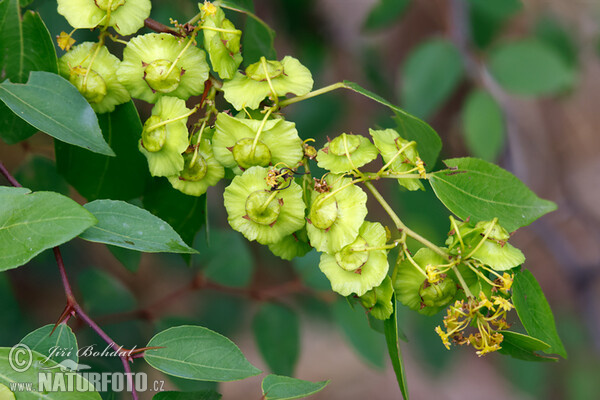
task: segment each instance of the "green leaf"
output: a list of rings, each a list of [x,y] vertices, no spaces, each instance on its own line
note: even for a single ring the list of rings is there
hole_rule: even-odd
[[[563,59],[569,66],[575,67],[578,62],[577,48],[569,32],[563,27],[558,19],[550,16],[545,16],[538,21],[535,28],[535,33],[536,37],[554,49]]]
[[[80,194],[89,201],[101,198],[109,198],[115,200],[127,200],[141,196],[150,180],[146,158],[138,151],[138,142],[141,136],[142,126],[140,119],[134,104],[130,102],[117,106],[114,112],[97,115],[104,139],[116,153],[116,157],[109,157],[104,155],[91,153],[87,150],[55,140],[55,150],[58,170]]]
[[[135,297],[127,287],[113,276],[105,271],[95,268],[83,270],[78,276],[78,281],[79,287],[82,293],[83,303],[87,311],[91,314],[97,315],[117,313],[129,311],[135,309],[137,303]]]
[[[392,26],[405,12],[411,0],[379,0],[377,4],[371,9],[364,24],[364,29],[369,30],[376,30],[386,28]]]
[[[261,354],[272,372],[276,374],[293,375],[294,369],[298,359],[300,344],[299,322],[297,314],[286,306],[272,303],[264,303],[255,316],[252,324],[255,338]]]
[[[418,150],[421,158],[426,164],[428,170],[434,167],[438,156],[442,146],[441,140],[436,132],[424,121],[410,114],[376,94],[363,88],[357,84],[349,81],[343,81],[343,87],[363,95],[392,109],[396,114],[395,118],[398,124],[398,131],[403,138],[416,141]]]
[[[38,71],[32,71],[26,84],[14,83],[6,81],[0,84],[0,99],[17,115],[38,129],[59,140],[79,146],[101,154],[114,156],[113,152],[103,138],[99,127],[97,118],[89,104],[76,88],[65,79],[53,73]]]
[[[509,331],[499,331],[504,336],[499,353],[511,356],[511,357],[527,361],[554,362],[559,360],[556,358],[543,356],[534,352],[548,349],[550,346],[546,343],[542,341],[520,333]]]
[[[243,65],[248,66],[259,61],[261,56],[263,56],[268,60],[277,60],[277,54],[274,45],[275,32],[265,24],[261,23],[254,19],[248,18],[246,21],[244,32],[242,36],[242,45]]]
[[[252,1],[218,0],[214,4],[227,9],[242,13],[247,15],[246,22],[242,37],[242,45],[243,65],[247,66],[256,62],[263,56],[268,60],[277,60],[277,55],[274,46],[275,31],[254,13],[254,9]]]
[[[267,375],[263,380],[261,385],[263,393],[263,398],[266,400],[288,400],[304,398],[312,395],[322,390],[328,385],[329,381],[313,382],[293,378],[285,376],[271,375]]]
[[[167,391],[158,393],[151,399],[156,400],[218,400],[222,398],[222,395],[214,391],[210,390],[205,391],[187,392],[183,392]]]
[[[304,284],[313,289],[318,290],[331,290],[331,283],[319,268],[320,253],[313,249],[303,257],[297,257],[292,260],[293,267],[302,280]]]
[[[426,118],[430,116],[444,103],[455,90],[464,76],[464,72],[461,54],[452,43],[444,39],[433,39],[422,43],[410,52],[402,68],[400,97],[406,111],[420,118]]]
[[[51,360],[46,361],[46,356],[34,351],[31,354],[31,358],[25,353],[21,354],[18,358],[27,363],[31,359],[31,365],[25,372],[18,372],[11,368],[9,361],[11,356],[11,347],[0,348],[0,384],[8,386],[12,383],[16,384],[30,382],[36,387],[41,373],[44,377],[44,382],[54,383],[60,389],[60,382],[65,383],[64,388],[70,379],[74,388],[85,388],[85,391],[50,391],[53,385],[42,392],[28,391],[19,392],[17,396],[18,400],[102,400],[98,392],[94,390],[93,384],[88,381],[79,374],[68,373],[62,372],[61,368],[57,367],[57,363]]]
[[[58,69],[56,56],[51,36],[39,14],[28,10],[22,19],[20,13],[18,1],[14,0],[5,0],[0,7],[0,75],[1,79],[8,79],[15,83],[25,83],[30,71],[44,71],[57,73]],[[0,102],[0,136],[7,144],[13,144],[25,139],[34,134],[37,130],[12,112],[6,105]]]
[[[503,345],[508,342],[512,344],[517,345],[522,348],[531,351],[536,351],[547,350],[550,346],[550,345],[540,340],[530,336],[521,333],[509,331],[498,331],[504,336]]]
[[[236,345],[224,336],[205,328],[197,326],[179,326],[160,332],[149,341],[147,347],[162,347],[164,348],[146,351],[144,358],[152,367],[167,374],[187,379],[201,380],[222,382],[239,380],[260,374],[260,370],[250,364]]]
[[[55,163],[50,159],[37,155],[33,155],[27,162],[18,168],[14,175],[18,182],[25,187],[29,188],[33,191],[54,191],[66,195],[69,193],[69,187],[66,181],[58,174]]]
[[[127,249],[120,247],[108,245],[107,246],[108,249],[115,258],[128,270],[133,273],[137,272],[141,258],[141,253],[137,251]]]
[[[188,245],[192,245],[195,235],[206,222],[206,195],[198,197],[192,196],[188,196],[174,189],[166,179],[155,179],[153,183],[147,190],[143,198],[143,204],[146,209],[169,224],[181,237]]]
[[[370,328],[363,308],[358,306],[353,308],[349,306],[348,302],[343,298],[335,302],[332,309],[336,322],[341,328],[349,342],[361,357],[376,367],[380,368],[384,368],[385,362],[384,356],[385,346],[380,334]]]
[[[0,315],[0,336],[5,343],[17,343],[24,334],[30,330],[28,320],[23,313],[17,300],[7,272],[0,272],[0,304],[2,304],[3,311]]]
[[[528,334],[548,344],[550,347],[546,349],[542,349],[545,353],[552,354],[557,354],[567,359],[567,353],[557,332],[555,323],[552,311],[544,295],[540,286],[531,272],[526,269],[515,275],[514,281],[512,287],[513,294],[512,300],[519,317]]]
[[[207,279],[226,286],[235,287],[246,287],[250,282],[254,268],[253,257],[247,240],[239,233],[230,229],[211,229],[210,234],[210,243],[207,243],[206,236],[203,231],[198,235],[198,239],[195,248],[200,254],[196,258],[197,264],[203,267],[204,275]]]
[[[476,89],[469,94],[463,106],[462,115],[463,126],[466,144],[471,154],[476,157],[492,162],[496,160],[503,149],[505,140],[505,125],[502,110],[490,94],[480,89]]]
[[[17,0],[6,0],[9,8],[4,16],[5,20],[0,27],[0,64],[3,73],[2,77],[16,83],[25,83],[31,71],[44,71],[58,73],[58,63],[52,39],[38,12],[26,11],[22,19],[21,18]]]
[[[77,236],[83,231],[97,222],[96,218],[85,209],[69,198],[53,192],[45,192],[27,193],[28,189],[18,188],[7,188],[0,193],[0,200],[3,205],[0,209],[0,271],[17,267],[22,265],[44,250],[57,246]]]
[[[444,161],[449,169],[432,173],[429,179],[436,195],[448,209],[463,220],[469,218],[473,223],[490,220],[498,216],[499,224],[510,232],[529,224],[543,215],[556,209],[556,205],[552,202],[541,199],[517,178],[509,172],[495,165],[479,159],[471,158],[457,158]]]
[[[575,70],[569,66],[555,49],[538,39],[526,39],[519,41],[504,44],[494,49],[489,60],[490,71],[501,86],[512,93],[529,96],[536,96],[557,94],[571,88],[575,82]]]
[[[116,246],[149,253],[159,252],[182,253],[196,253],[196,251],[185,244],[179,235],[165,222],[145,210],[128,203],[116,200],[96,200],[83,206],[98,219],[98,224],[90,228],[81,234],[81,238],[89,241],[108,244]]]
[[[404,399],[408,400],[409,398],[406,377],[399,344],[398,339],[397,314],[397,304],[394,293],[392,297],[393,310],[392,315],[388,319],[384,321],[384,332],[388,351],[400,390]]]
[[[481,48],[487,46],[494,38],[506,22],[523,8],[522,4],[520,0],[468,0],[472,38],[475,44]]]
[[[57,363],[61,363],[64,360],[71,360],[76,363],[78,362],[78,350],[77,339],[69,326],[61,322],[52,333],[54,326],[53,324],[46,325],[30,333],[21,339],[20,343],[27,345],[30,349],[50,358]]]

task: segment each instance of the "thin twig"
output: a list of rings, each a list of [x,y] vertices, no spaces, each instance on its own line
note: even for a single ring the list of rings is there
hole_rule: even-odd
[[[149,18],[147,18],[144,22],[144,26],[158,33],[168,33],[175,36],[180,37],[184,37],[184,35],[177,31],[153,19]]]
[[[0,163],[0,172],[9,182],[12,186],[17,187],[22,187],[22,185],[12,176],[1,162]]]
[[[112,348],[118,352],[123,349],[115,343],[85,312],[81,307],[75,298],[68,278],[61,253],[58,246],[53,248],[54,255],[57,263],[62,283],[67,301],[66,307],[57,324],[67,320],[70,315],[74,312],[78,316],[108,344]],[[134,385],[133,378],[128,356],[122,355],[118,355],[122,362],[127,379],[132,391],[131,393],[134,400],[138,400],[138,396]],[[22,187],[18,181],[12,176],[0,161],[0,172],[14,187]]]

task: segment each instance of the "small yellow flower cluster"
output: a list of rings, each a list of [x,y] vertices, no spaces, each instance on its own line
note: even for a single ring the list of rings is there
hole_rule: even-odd
[[[440,336],[445,347],[450,350],[450,339],[458,345],[470,344],[477,350],[476,354],[480,356],[499,350],[504,337],[499,331],[510,327],[506,321],[506,313],[514,307],[510,301],[502,297],[492,295],[489,300],[485,294],[481,292],[478,299],[472,297],[467,300],[456,301],[454,305],[449,306],[444,321],[445,331],[439,326],[435,328],[436,333]],[[477,332],[465,336],[464,331],[470,326],[477,327]]]

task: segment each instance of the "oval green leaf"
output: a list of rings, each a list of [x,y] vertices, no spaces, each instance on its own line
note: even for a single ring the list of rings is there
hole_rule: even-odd
[[[103,138],[96,115],[86,100],[73,85],[63,78],[53,73],[38,71],[32,71],[26,84],[6,82],[0,83],[0,99],[17,115],[38,129],[59,140],[82,147],[94,152],[111,156],[115,155]]]
[[[575,81],[575,70],[565,62],[561,55],[552,47],[537,39],[527,39],[505,44],[495,49],[491,54],[489,62],[491,72],[500,85],[509,91],[517,94],[534,96],[556,94],[571,88]]]
[[[409,399],[406,376],[401,351],[399,344],[399,339],[397,321],[397,303],[395,293],[392,296],[393,311],[390,317],[384,321],[384,332],[389,355],[402,396],[405,400]]]
[[[168,391],[157,393],[151,400],[218,400],[222,398],[222,395],[214,391],[210,390],[206,390],[207,391],[185,392]]]
[[[12,383],[18,388],[20,383],[32,383],[32,387],[35,391],[18,391],[17,400],[101,400],[101,397],[92,384],[79,374],[71,372],[63,372],[56,362],[50,360],[46,360],[46,356],[34,351],[31,352],[31,365],[26,371],[18,372],[11,368],[9,361],[11,354],[11,348],[0,348],[0,384],[6,385],[10,388]],[[73,391],[60,390],[63,386],[59,383],[63,382],[66,389],[69,379],[72,383]],[[26,353],[22,353],[19,358],[21,361],[28,362],[30,356]],[[39,388],[37,386],[40,379],[41,374],[44,384],[51,386]],[[77,391],[77,388],[85,388],[85,391]]]
[[[441,149],[442,145],[440,137],[430,125],[425,122],[386,100],[380,96],[368,90],[353,82],[347,81],[343,81],[343,87],[360,94],[388,107],[394,111],[396,115],[394,119],[397,121],[398,125],[397,129],[401,136],[409,141],[413,140],[417,142],[417,149],[428,170],[434,167]]]
[[[322,390],[328,385],[329,381],[312,382],[284,376],[274,375],[267,375],[263,380],[261,385],[263,393],[263,398],[266,400],[288,400],[304,398],[312,395]]]
[[[364,23],[364,29],[369,30],[374,30],[383,29],[391,26],[400,19],[400,18],[405,12],[410,3],[410,0],[379,0],[370,11]]]
[[[175,230],[187,244],[192,245],[194,238],[199,230],[206,223],[206,194],[199,197],[186,195],[173,188],[167,180],[163,179],[155,179],[148,188],[143,198],[143,207],[172,226]]]
[[[128,287],[112,275],[103,270],[95,268],[90,268],[80,272],[77,278],[79,288],[82,294],[83,300],[82,304],[90,315],[101,315],[122,313],[129,312],[135,309],[137,304],[136,298],[131,292]]]
[[[109,198],[115,200],[128,200],[141,196],[150,180],[150,176],[146,159],[138,149],[138,142],[141,136],[142,126],[138,113],[132,101],[118,106],[112,113],[97,114],[98,120],[104,138],[116,154],[116,157],[109,157],[101,154],[91,153],[85,149],[67,144],[57,140],[55,144],[56,161],[58,170],[77,191],[89,201],[101,198]]]
[[[230,229],[223,229],[215,228],[210,230],[210,242],[209,244],[204,230],[198,234],[195,247],[200,254],[195,260],[198,265],[203,268],[204,276],[211,281],[227,286],[234,287],[246,287],[250,282],[254,268],[254,260],[247,240],[239,233]]]
[[[370,328],[363,308],[360,306],[351,307],[346,299],[342,298],[335,302],[332,309],[335,320],[342,330],[347,339],[357,353],[365,360],[374,366],[383,369],[385,365],[385,344],[380,334]]]
[[[20,13],[18,0],[5,0],[0,8],[0,49],[0,69],[4,74],[4,78],[16,83],[24,83],[28,78],[30,71],[45,71],[58,73],[57,58],[51,36],[40,16],[37,12],[26,11],[22,19]],[[6,143],[13,144],[25,139],[34,134],[37,130],[12,112],[2,103],[0,103],[0,136]]]
[[[523,7],[521,0],[467,0],[468,7],[472,40],[479,48],[484,48],[492,41],[508,20],[520,11]]]
[[[524,334],[510,331],[500,331],[504,338],[501,344],[501,347],[499,353],[507,355],[520,360],[540,362],[555,362],[559,359],[555,357],[547,357],[536,352],[538,351],[545,350],[550,347],[547,343]]]
[[[514,281],[512,287],[513,294],[512,300],[519,317],[528,334],[537,339],[546,343],[550,347],[543,349],[539,349],[549,354],[557,354],[567,359],[567,354],[560,338],[558,335],[552,311],[537,281],[531,272],[527,270],[523,270],[515,275]]]
[[[167,374],[187,379],[222,382],[239,380],[260,374],[260,370],[251,365],[236,345],[227,338],[206,328],[195,326],[179,326],[160,332],[149,341],[147,347],[163,347],[155,350],[148,350],[145,354],[144,358],[152,367]]]
[[[496,160],[500,154],[504,146],[505,132],[505,127],[503,114],[498,104],[490,94],[482,90],[475,90],[469,94],[465,101],[462,111],[463,130],[466,144],[471,154],[476,157],[492,162]]]
[[[422,43],[410,53],[403,66],[401,78],[402,83],[400,97],[405,110],[420,118],[427,118],[441,106],[455,90],[464,76],[464,69],[461,55],[457,48],[449,41],[442,39],[433,39]]]
[[[289,308],[282,305],[271,303],[264,303],[254,317],[253,324],[254,335],[260,352],[271,371],[277,374],[289,375],[293,375],[295,365],[299,357],[300,339],[300,333],[299,320],[297,314]]]
[[[83,206],[98,219],[98,224],[83,232],[80,237],[89,241],[107,244],[144,252],[196,253],[197,251],[189,247],[173,229],[169,224],[145,210],[128,203],[116,200],[96,200]]]
[[[52,191],[67,195],[69,194],[69,186],[62,176],[58,174],[54,161],[42,156],[34,155],[24,164],[20,166],[14,174],[15,179],[23,186],[29,188],[33,191]]]
[[[71,360],[76,363],[78,362],[78,350],[77,339],[69,326],[61,322],[52,333],[54,326],[53,324],[46,325],[30,333],[21,339],[20,343],[27,345],[30,349],[50,358],[58,364],[65,360]]]
[[[471,222],[486,221],[498,217],[499,224],[510,232],[529,224],[543,215],[556,209],[556,205],[552,202],[541,199],[516,177],[509,172],[495,165],[479,159],[471,158],[456,158],[443,161],[449,169],[436,172],[430,175],[429,179],[436,195],[448,209],[463,220],[470,218]]]
[[[22,265],[44,250],[57,246],[72,239],[97,222],[96,218],[81,206],[69,198],[54,192],[43,192],[27,193],[25,188],[7,188],[0,193],[0,199],[3,205],[0,209],[0,271],[17,267]]]

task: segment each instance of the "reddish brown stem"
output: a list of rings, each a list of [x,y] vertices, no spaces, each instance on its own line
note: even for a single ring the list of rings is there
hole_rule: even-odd
[[[0,163],[0,172],[9,182],[12,186],[17,187],[22,187],[22,185],[12,176],[1,162]]]
[[[147,18],[144,22],[145,27],[146,27],[158,33],[168,33],[175,36],[179,37],[183,37],[184,35],[161,23],[157,21],[150,18]]]
[[[108,344],[115,350],[119,350],[120,348],[85,312],[78,303],[74,296],[66,271],[61,253],[59,247],[54,247],[53,250],[58,267],[67,302],[67,304],[56,325],[68,319],[73,313],[78,316]],[[124,356],[119,356],[123,364],[123,367],[127,377],[128,383],[132,389],[132,396],[134,400],[138,400],[138,396],[134,384],[128,357]],[[0,173],[15,187],[22,187],[18,181],[12,176],[0,161]]]

